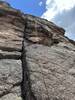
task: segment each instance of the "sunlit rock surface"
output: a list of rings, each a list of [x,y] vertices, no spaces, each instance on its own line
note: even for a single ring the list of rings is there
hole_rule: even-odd
[[[11,7],[8,3],[0,1],[0,100],[75,100],[75,41],[71,40],[64,36],[65,32],[65,30],[60,27],[56,26],[55,24],[44,19],[39,18],[31,15],[24,14],[18,10],[15,9]]]

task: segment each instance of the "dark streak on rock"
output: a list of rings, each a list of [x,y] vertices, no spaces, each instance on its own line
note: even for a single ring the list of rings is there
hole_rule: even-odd
[[[26,62],[26,50],[25,50],[24,40],[23,40],[23,43],[22,43],[22,56],[21,56],[21,61],[22,61],[22,78],[24,79],[22,80],[22,84],[21,84],[21,93],[22,93],[22,98],[23,98],[23,100],[36,100],[35,96],[34,96],[33,92],[31,91],[30,73],[29,73],[29,70],[27,65],[27,62]],[[25,29],[24,29],[24,37],[25,37]],[[26,26],[26,24],[25,25]],[[26,27],[25,28],[26,28]],[[25,39],[25,38],[24,39]]]

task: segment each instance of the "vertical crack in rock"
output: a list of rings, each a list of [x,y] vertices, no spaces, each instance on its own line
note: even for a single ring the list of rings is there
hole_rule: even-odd
[[[65,30],[57,26],[53,23],[43,19],[34,16],[21,13],[20,11],[13,8],[8,4],[4,2],[0,2],[0,100],[75,100],[75,41],[71,40],[64,36],[65,32]]]
[[[30,75],[29,71],[26,60],[26,52],[24,43],[24,39],[23,38],[22,49],[22,55],[21,59],[22,63],[22,79],[23,77],[21,87],[22,96],[23,100],[36,100],[34,95],[31,90],[31,84],[30,79]],[[25,35],[26,23],[25,25],[24,33],[24,37],[25,39]]]

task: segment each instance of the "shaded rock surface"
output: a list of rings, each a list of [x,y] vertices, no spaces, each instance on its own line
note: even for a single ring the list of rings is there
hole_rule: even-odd
[[[39,18],[31,15],[24,14],[18,10],[15,9],[11,7],[8,3],[0,1],[0,100],[75,100],[75,41],[71,40],[64,36],[65,32],[65,30],[60,27],[56,26],[55,24],[44,19]]]

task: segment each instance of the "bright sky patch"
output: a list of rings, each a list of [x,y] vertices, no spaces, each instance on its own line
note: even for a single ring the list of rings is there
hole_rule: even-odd
[[[75,20],[74,22],[75,18],[75,0],[46,0],[46,10],[42,15],[41,17],[50,20],[48,21],[52,21],[58,25],[63,27],[63,29],[64,27],[66,31],[66,35],[70,38],[74,39],[75,41]]]

